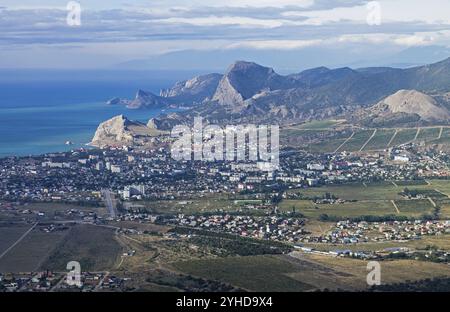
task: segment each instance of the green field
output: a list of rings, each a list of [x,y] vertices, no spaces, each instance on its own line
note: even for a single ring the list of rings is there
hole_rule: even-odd
[[[423,200],[399,200],[395,201],[396,204],[402,215],[414,216],[419,217],[424,214],[430,214],[432,213],[434,208],[430,201],[425,199]]]
[[[369,215],[382,216],[392,215],[396,214],[396,210],[390,201],[376,200],[378,201],[366,201],[348,202],[341,204],[315,204],[311,201],[295,200],[285,200],[280,205],[280,210],[285,211],[293,211],[292,208],[295,207],[295,211],[301,213],[309,218],[318,219],[323,214],[345,218],[351,218]]]
[[[436,139],[432,141],[432,143],[437,144],[450,144],[450,128],[443,128],[442,130],[442,134],[440,139]]]
[[[374,137],[370,140],[368,144],[365,146],[364,151],[375,150],[380,150],[387,149],[389,141],[391,139],[395,132],[395,130],[378,130]]]
[[[331,153],[335,151],[351,134],[344,131],[323,130],[318,129],[316,130],[308,130],[295,127],[288,128],[282,128],[280,136],[281,144],[285,146],[298,147],[302,148],[314,153],[314,152]]]
[[[398,186],[402,186],[407,187],[418,185],[427,185],[427,182],[423,180],[413,180],[409,181],[395,181],[395,182]]]
[[[333,125],[331,121],[321,121],[282,129],[281,134],[282,144],[289,146],[296,146],[304,148],[313,153],[332,153],[350,137],[352,130],[349,128],[336,130],[337,128],[333,129]],[[378,129],[373,138],[367,144],[364,148],[364,151],[369,151],[382,150],[414,141],[419,128],[401,129]],[[442,137],[438,140],[441,127],[432,127],[430,128],[421,128],[415,142],[424,142],[427,144],[450,144],[450,128],[443,128]],[[355,152],[360,150],[368,140],[374,132],[373,128],[364,130],[355,130],[354,136],[341,147],[339,151]]]
[[[395,137],[389,146],[392,147],[392,146],[396,146],[404,144],[413,140],[416,134],[417,130],[418,129],[401,129],[403,130],[398,130],[398,131]]]
[[[337,196],[339,198],[347,200],[382,200],[401,199],[401,197],[398,193],[404,190],[391,184],[383,185],[378,185],[370,187],[366,187],[361,183],[348,183],[350,184],[337,185],[333,185],[321,187],[316,187],[297,190],[292,190],[289,192],[299,192],[308,198],[323,197],[327,192]]]
[[[421,128],[416,140],[419,141],[428,141],[433,140],[438,138],[440,130],[440,128]]]
[[[363,130],[358,132],[342,147],[341,147],[340,151],[345,151],[349,152],[354,151],[359,151],[366,141],[370,138],[374,131],[372,130]]]
[[[312,153],[334,153],[337,149],[340,146],[345,142],[346,138],[337,138],[335,139],[323,141],[322,142],[308,145],[308,151]]]

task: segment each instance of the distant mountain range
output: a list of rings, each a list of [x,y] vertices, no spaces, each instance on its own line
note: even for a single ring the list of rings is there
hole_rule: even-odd
[[[450,47],[436,45],[424,46],[416,46],[403,49],[380,49],[372,45],[349,44],[342,46],[312,46],[299,49],[261,49],[243,48],[208,50],[184,50],[169,52],[165,54],[146,57],[114,65],[114,69],[152,70],[156,68],[167,70],[190,70],[206,72],[221,72],[236,60],[251,60],[260,64],[269,64],[279,72],[286,73],[296,72],[313,67],[324,66],[335,68],[347,66],[357,68],[370,66],[385,67],[385,66],[403,68],[434,63],[445,58],[450,55]]]
[[[282,125],[339,116],[359,117],[356,121],[368,124],[385,124],[384,119],[402,123],[419,122],[427,123],[442,122],[447,120],[450,90],[450,57],[437,63],[405,69],[385,67],[375,67],[352,69],[347,67],[335,69],[320,67],[289,75],[279,75],[271,68],[262,66],[252,62],[238,61],[229,66],[224,75],[216,74],[205,75],[177,83],[173,88],[163,90],[157,95],[139,90],[134,100],[112,99],[109,104],[122,104],[134,109],[176,107],[190,107],[189,110],[160,117],[149,122],[150,126],[158,129],[167,130],[180,123],[191,123],[194,116],[203,116],[208,122],[221,124],[238,123],[276,123]],[[378,118],[377,123],[370,122],[371,118]],[[398,93],[401,90],[411,90]],[[428,109],[433,112],[425,113]],[[372,109],[367,108],[378,105]]]

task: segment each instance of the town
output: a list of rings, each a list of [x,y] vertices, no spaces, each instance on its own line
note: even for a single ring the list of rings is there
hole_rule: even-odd
[[[4,219],[27,224],[41,233],[64,237],[79,227],[90,227],[112,231],[122,246],[118,267],[134,262],[142,255],[140,244],[163,244],[164,248],[188,244],[190,250],[197,250],[192,257],[207,256],[276,254],[296,259],[307,257],[322,257],[388,261],[400,259],[437,263],[449,263],[448,248],[430,243],[445,241],[450,232],[447,210],[448,196],[446,177],[450,176],[447,155],[437,148],[428,148],[412,143],[375,152],[312,153],[287,147],[280,150],[280,167],[273,171],[261,171],[257,164],[249,161],[227,162],[178,161],[171,158],[166,138],[158,138],[162,144],[148,150],[125,146],[100,149],[80,149],[66,152],[26,157],[11,157],[0,159],[0,213]],[[47,271],[24,273],[6,273],[1,275],[0,288],[6,291],[121,291],[135,287],[136,279],[133,274],[94,270],[82,272],[83,287],[67,286],[65,273],[55,269],[51,262],[55,255],[46,260]],[[167,273],[157,272],[155,279],[160,283],[165,279],[159,276]],[[226,284],[208,284],[208,287],[232,287]],[[158,252],[154,257],[162,257]]]

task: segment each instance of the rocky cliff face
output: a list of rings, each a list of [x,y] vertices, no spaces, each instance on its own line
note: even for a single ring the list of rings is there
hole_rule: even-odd
[[[221,80],[213,97],[213,101],[217,101],[219,104],[231,107],[238,107],[243,105],[245,100],[249,99],[258,94],[264,92],[276,90],[283,90],[292,88],[298,85],[297,81],[291,77],[278,75],[272,68],[265,67],[252,62],[238,61],[230,66]]]
[[[169,102],[165,100],[165,99],[153,94],[154,93],[144,91],[142,90],[138,90],[134,100],[131,101],[127,106],[128,108],[133,109],[153,109],[164,108],[168,106]]]
[[[160,91],[160,96],[169,100],[173,103],[177,103],[181,105],[192,105],[197,103],[201,103],[206,100],[210,100],[214,94],[221,79],[223,75],[214,73],[212,74],[204,75],[195,77],[189,80],[178,82],[172,88],[168,89],[164,89]]]
[[[429,65],[406,69],[386,68],[372,68],[354,69],[346,68],[330,69],[321,67],[286,76],[279,75],[273,69],[250,62],[239,61],[232,64],[221,78],[210,101],[205,98],[201,105],[195,105],[191,109],[174,115],[161,117],[152,121],[152,127],[161,127],[165,130],[174,124],[191,122],[194,116],[201,116],[211,122],[221,124],[250,122],[255,123],[276,123],[280,125],[314,119],[328,118],[345,115],[349,116],[374,105],[400,90],[415,90],[420,93],[429,94],[440,103],[448,98],[450,87],[450,58],[441,62]],[[423,121],[429,123],[447,118],[446,104],[437,105],[422,95],[402,92],[388,100],[386,115],[381,114],[381,109],[372,112],[382,119],[387,116],[393,122]],[[177,84],[174,88],[162,92],[160,97],[142,95],[132,107],[156,107],[163,100],[169,102],[186,94],[205,94],[210,92],[221,75],[215,75],[210,77],[197,78]],[[408,102],[405,107],[395,102],[404,101]],[[205,93],[199,92],[206,89],[210,90]]]
[[[109,146],[120,146],[124,145],[128,146],[142,144],[149,138],[152,136],[152,131],[145,125],[136,121],[132,121],[122,115],[119,115],[104,122],[99,125],[92,140],[91,145],[102,148]]]
[[[134,99],[132,100],[117,98],[113,98],[106,103],[109,105],[124,105],[128,108],[133,109],[154,109],[174,107],[190,107],[211,99],[216,90],[222,75],[218,74],[207,74],[209,75],[198,76],[186,81],[178,82],[171,88],[161,90],[160,95],[159,96],[147,91],[142,90],[138,90]]]

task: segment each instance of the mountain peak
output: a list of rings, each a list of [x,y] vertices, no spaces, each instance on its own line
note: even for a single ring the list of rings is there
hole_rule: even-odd
[[[111,146],[133,145],[137,142],[135,138],[138,137],[143,137],[150,136],[150,131],[147,126],[139,122],[130,120],[125,115],[118,115],[100,124],[97,129],[91,143],[92,146],[102,147]]]
[[[238,60],[234,62],[230,65],[230,68],[237,68],[254,67],[265,67],[261,65],[256,63],[257,62],[242,60]]]
[[[111,122],[116,123],[121,123],[123,124],[129,122],[129,119],[125,116],[122,114],[115,116],[110,119]]]
[[[151,109],[164,107],[168,105],[167,101],[163,98],[152,93],[139,89],[136,94],[135,99],[128,104],[127,107],[131,109],[132,109],[152,108]]]
[[[150,92],[147,92],[141,89],[139,89],[136,93],[136,98],[149,96],[152,95]]]
[[[197,76],[191,79],[177,82],[172,88],[167,89],[163,89],[159,92],[161,97],[169,99],[173,102],[180,104],[186,104],[191,105],[195,103],[200,103],[213,96],[223,75],[215,73]]]
[[[432,97],[416,90],[407,90],[403,89],[387,97],[376,105],[374,110],[384,114],[388,113],[393,114],[403,113],[405,114],[418,115],[422,121],[447,121],[450,117],[450,112],[446,109],[440,106],[436,100]]]
[[[244,101],[251,98],[255,95],[264,91],[286,89],[292,86],[292,79],[279,75],[271,68],[262,66],[254,62],[242,61],[235,61],[228,69],[218,86],[215,94],[213,100],[218,101],[220,104],[234,107],[238,107],[242,106]]]

